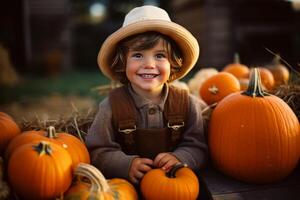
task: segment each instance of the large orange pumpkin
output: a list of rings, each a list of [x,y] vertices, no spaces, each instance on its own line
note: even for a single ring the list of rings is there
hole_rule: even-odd
[[[233,63],[226,65],[222,71],[227,72],[233,74],[236,78],[240,79],[245,78],[249,78],[249,71],[250,71],[248,67],[247,66],[240,63],[239,55],[237,54],[235,54],[234,61]]]
[[[198,179],[194,172],[185,165],[180,163],[176,165],[167,173],[163,170],[159,168],[157,169],[153,169],[147,172],[144,176],[141,182],[141,191],[143,195],[146,200],[195,200],[199,193],[199,184]]]
[[[224,173],[242,181],[257,183],[261,183],[274,182],[282,179],[289,175],[295,168],[299,159],[300,134],[298,119],[290,107],[281,99],[273,95],[265,93],[261,88],[259,70],[255,69],[252,73],[248,89],[241,93],[237,92],[226,97],[218,104],[212,113],[209,126],[209,146],[211,154],[211,158],[215,166]]]
[[[129,182],[124,179],[117,178],[106,180],[105,178],[99,170],[93,166],[88,164],[80,163],[75,170],[74,174],[76,178],[72,185],[64,195],[64,200],[87,200],[91,199],[96,200],[111,200],[115,199],[124,200],[137,200],[138,196],[134,188]]]
[[[83,143],[76,137],[70,134],[66,133],[56,133],[54,126],[50,126],[47,131],[36,131],[34,130],[25,132],[18,136],[13,139],[8,146],[6,152],[6,159],[8,160],[13,151],[23,144],[34,141],[39,141],[44,140],[53,142],[58,144],[65,148],[70,154],[73,162],[73,168],[74,168],[81,162],[86,163],[90,163],[90,160],[89,153],[84,143]]]
[[[200,88],[200,97],[209,105],[213,104],[218,102],[226,96],[230,94],[235,92],[240,91],[240,84],[237,78],[231,74],[226,72],[221,72],[209,78],[204,81]]]
[[[3,112],[0,112],[0,154],[1,156],[4,152],[8,144],[13,138],[21,133],[21,131],[19,127],[12,117],[7,114]]]
[[[12,154],[8,164],[8,179],[14,191],[23,199],[53,199],[62,195],[67,190],[71,183],[72,179],[72,161],[68,152],[58,144],[43,141],[39,143],[29,143],[20,147]]]

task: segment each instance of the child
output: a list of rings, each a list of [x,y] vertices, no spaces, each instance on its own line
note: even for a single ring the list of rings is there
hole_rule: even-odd
[[[153,168],[161,168],[167,171],[178,162],[186,163],[191,168],[196,171],[203,167],[207,158],[207,145],[204,137],[203,122],[201,114],[201,102],[195,97],[188,94],[186,90],[178,89],[167,83],[185,76],[192,68],[196,62],[199,54],[199,47],[197,41],[190,32],[181,26],[171,21],[165,10],[152,6],[143,6],[132,9],[126,16],[122,27],[107,38],[100,50],[98,57],[98,64],[104,75],[113,80],[117,80],[125,85],[112,91],[100,104],[99,110],[86,138],[86,144],[91,153],[92,163],[103,172],[106,178],[118,177],[127,179],[137,185],[146,172]]]

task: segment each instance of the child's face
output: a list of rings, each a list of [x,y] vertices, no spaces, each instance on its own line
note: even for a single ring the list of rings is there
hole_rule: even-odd
[[[137,51],[129,50],[127,56],[126,71],[126,75],[132,86],[135,91],[139,93],[139,92],[158,93],[162,90],[164,83],[166,83],[169,78],[170,74],[170,67],[171,69],[170,63],[168,59],[167,53],[164,47],[164,43],[161,39],[154,47],[150,49]]]

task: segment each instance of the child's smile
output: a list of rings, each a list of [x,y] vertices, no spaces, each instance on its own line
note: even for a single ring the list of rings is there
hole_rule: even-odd
[[[137,74],[140,76],[144,79],[149,79],[150,80],[160,75],[158,74],[149,74],[146,73],[142,74]]]

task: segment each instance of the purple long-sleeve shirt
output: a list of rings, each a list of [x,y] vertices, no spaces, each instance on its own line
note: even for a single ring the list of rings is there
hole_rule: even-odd
[[[120,145],[115,141],[112,119],[112,112],[109,98],[107,97],[100,103],[98,112],[90,128],[86,137],[86,145],[90,151],[92,164],[98,168],[103,173],[106,178],[112,178],[116,177],[128,179],[128,175],[131,163],[134,158],[138,157],[138,155],[127,155],[122,151]],[[172,153],[179,161],[186,163],[194,170],[201,168],[205,162],[208,154],[208,150],[203,127],[203,120],[201,112],[203,105],[199,99],[193,95],[189,95],[189,99],[188,118],[182,140]],[[138,114],[138,121],[137,127],[142,128],[162,128],[166,126],[163,119],[163,112],[165,103],[168,95],[169,89],[167,83],[164,88],[162,97],[159,104],[154,104],[149,100],[135,93],[129,85],[128,85],[130,94],[133,98]],[[177,101],[175,99],[171,101]]]

